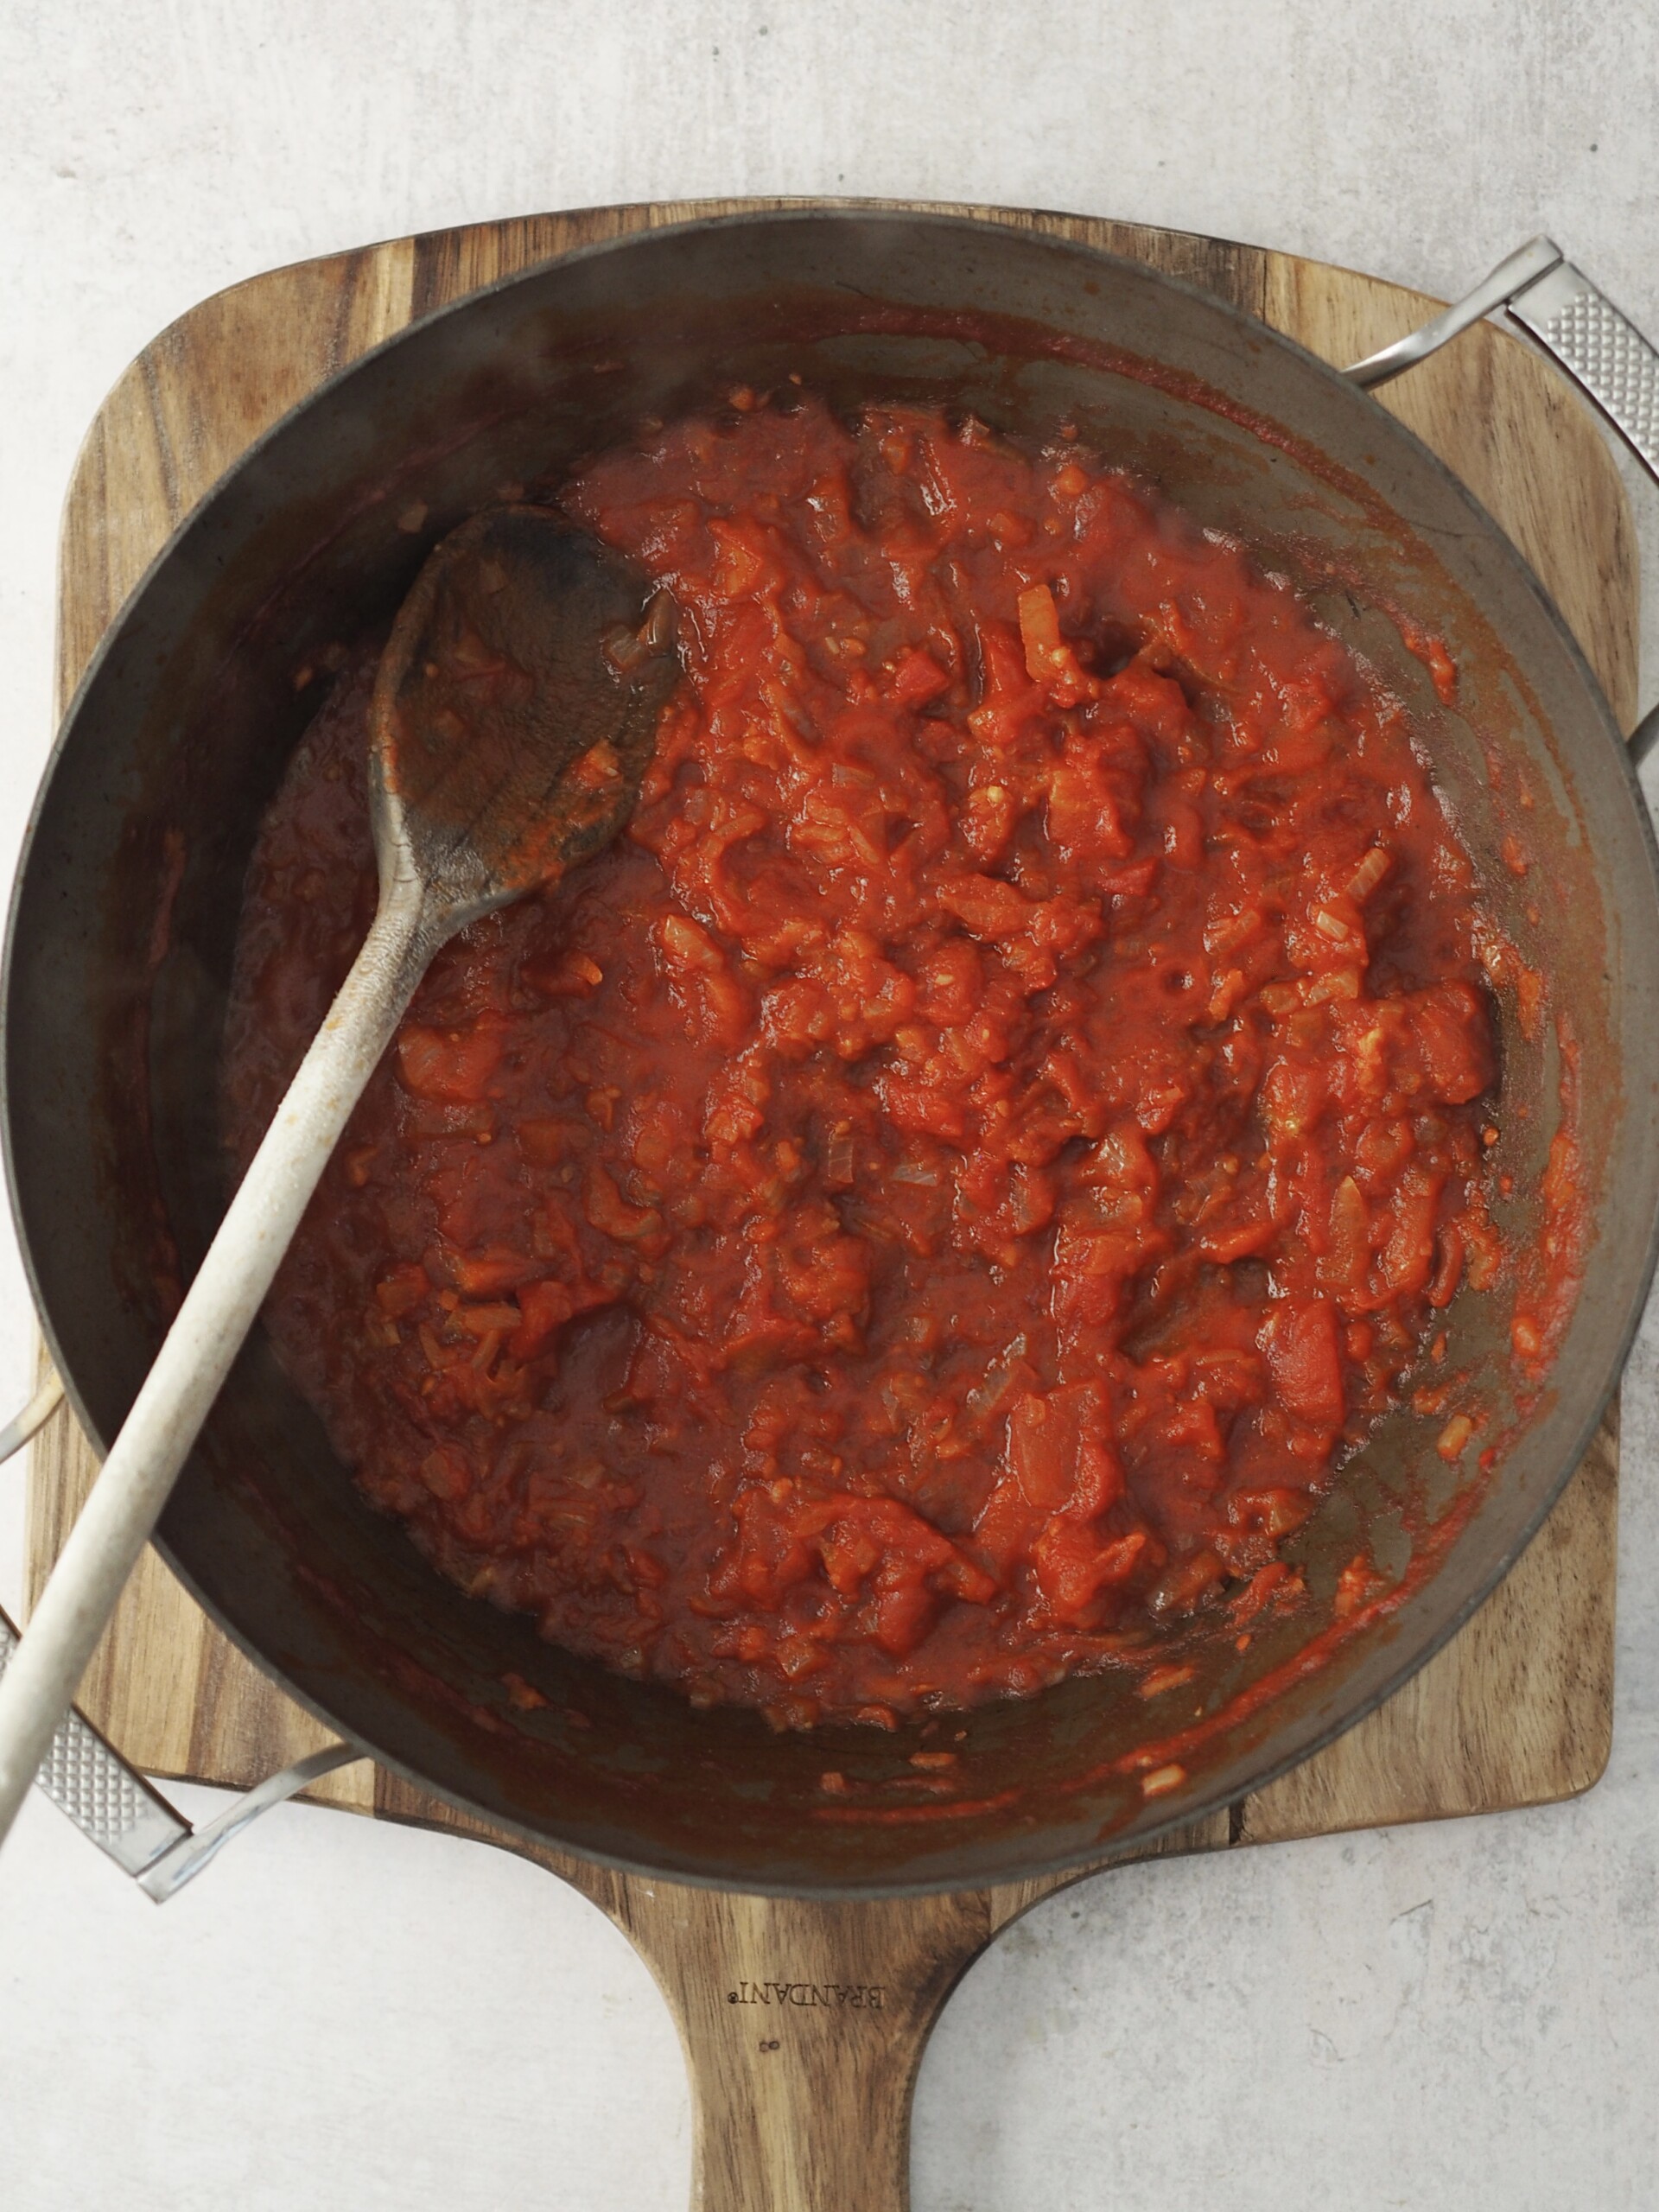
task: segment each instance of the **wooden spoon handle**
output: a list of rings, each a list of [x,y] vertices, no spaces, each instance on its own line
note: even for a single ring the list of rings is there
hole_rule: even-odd
[[[367,940],[283,1100],[104,1465],[0,1684],[0,1841],[8,1834],[109,1618],[254,1319],[337,1141],[446,928],[436,922],[417,886],[384,899]]]

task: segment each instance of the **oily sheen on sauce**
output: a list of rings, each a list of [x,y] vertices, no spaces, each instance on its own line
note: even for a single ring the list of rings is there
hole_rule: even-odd
[[[1460,1284],[1490,1285],[1503,1258],[1485,1202],[1496,1069],[1475,876],[1414,747],[1410,720],[1285,587],[1064,433],[1039,452],[921,408],[872,409],[851,423],[789,389],[647,431],[558,487],[561,503],[674,596],[684,665],[630,830],[555,891],[478,924],[438,959],[329,1169],[267,1310],[277,1350],[364,1487],[465,1590],[533,1613],[550,1638],[704,1701],[756,1703],[784,1726],[970,1704],[1154,1654],[1170,1628],[1206,1612],[1233,1631],[1300,1591],[1282,1548],[1379,1414],[1433,1376],[1439,1315]],[[357,946],[374,904],[364,764],[373,639],[347,658],[263,827],[245,902],[224,1079],[228,1138],[245,1161]]]

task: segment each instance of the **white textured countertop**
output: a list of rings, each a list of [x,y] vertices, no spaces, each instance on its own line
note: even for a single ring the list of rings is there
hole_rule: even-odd
[[[9,876],[48,731],[54,535],[80,430],[127,358],[199,296],[264,267],[385,235],[563,205],[732,192],[902,194],[1065,207],[1287,247],[1449,295],[1543,226],[1634,316],[1659,335],[1659,13],[1648,0],[1049,0],[1039,9],[988,0],[652,0],[612,10],[551,0],[0,0],[0,876]],[[1222,2202],[1233,2212],[1503,2206],[1505,2212],[1642,2212],[1659,2200],[1659,1323],[1650,1322],[1627,1382],[1616,1745],[1602,1785],[1567,1808],[1129,1869],[1066,1891],[1022,1922],[972,1973],[948,2009],[923,2070],[914,2124],[916,2212],[1154,2212]],[[689,2110],[674,2034],[645,1969],[598,1913],[533,1866],[473,1846],[302,1808],[276,1812],[183,1897],[158,1912],[37,1798],[0,1864],[0,2202],[8,2212],[679,2212],[689,2174]],[[31,1319],[10,1233],[0,1235],[0,1400],[26,1395]],[[22,1481],[0,1471],[0,1599],[18,1597]],[[1659,492],[1634,487],[1648,570],[1659,573]],[[1659,690],[1659,602],[1649,587],[1643,702]]]

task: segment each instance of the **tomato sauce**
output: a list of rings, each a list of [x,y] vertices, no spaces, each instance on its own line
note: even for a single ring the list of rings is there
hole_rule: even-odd
[[[334,1160],[267,1309],[277,1349],[365,1488],[464,1589],[534,1614],[550,1638],[706,1702],[757,1703],[782,1726],[977,1703],[1109,1663],[1224,1602],[1237,1619],[1298,1586],[1281,1549],[1381,1414],[1405,1399],[1454,1291],[1491,1283],[1501,1257],[1484,1200],[1496,1061],[1473,872],[1415,753],[1408,717],[1285,586],[1065,435],[1033,451],[920,408],[874,408],[848,423],[807,393],[739,393],[724,415],[680,420],[588,465],[560,493],[569,514],[633,558],[677,604],[683,669],[630,831],[557,889],[477,925],[438,959]],[[372,640],[339,677],[264,825],[245,905],[225,1072],[230,1142],[245,1161],[360,939],[374,903],[363,761]]]

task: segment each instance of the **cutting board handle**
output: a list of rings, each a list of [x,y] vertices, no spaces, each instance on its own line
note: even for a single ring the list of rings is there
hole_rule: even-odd
[[[906,2212],[909,2206],[909,2115],[916,2074],[931,2019],[918,2023],[908,2008],[801,2020],[791,2005],[749,2002],[737,2009],[726,2033],[702,2032],[686,2045],[694,2100],[692,2212]]]
[[[994,1933],[993,1904],[984,1893],[836,1904],[670,1889],[630,1897],[622,1924],[664,1989],[680,2028],[690,2078],[694,2115],[692,2212],[908,2212],[909,2115],[915,2080],[928,2034],[949,1993]]]

